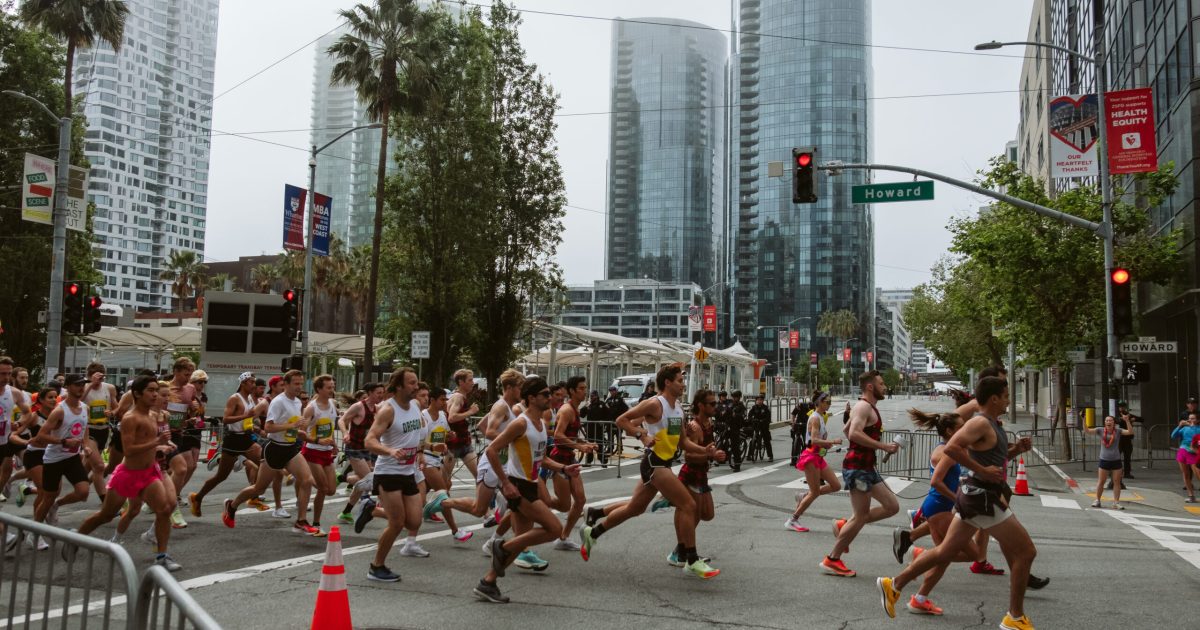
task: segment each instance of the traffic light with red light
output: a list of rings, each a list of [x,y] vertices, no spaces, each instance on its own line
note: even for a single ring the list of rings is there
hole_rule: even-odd
[[[792,153],[793,177],[793,203],[816,203],[818,199],[816,189],[815,147],[806,147],[804,148],[793,148]]]
[[[1131,273],[1125,268],[1114,268],[1110,275],[1111,296],[1114,333],[1119,336],[1129,335],[1134,333],[1133,320],[1133,312],[1131,294]]]
[[[83,294],[83,288],[81,284],[73,282],[68,282],[63,285],[64,293],[63,298],[61,328],[63,334],[80,335],[84,307]]]
[[[100,308],[103,304],[102,299],[98,296],[93,295],[87,297],[84,301],[83,322],[82,331],[85,335],[97,333],[101,330],[101,313]]]
[[[299,313],[298,292],[293,289],[288,289],[283,292],[284,304],[284,311],[282,331],[285,338],[291,340],[296,338],[299,327]]]

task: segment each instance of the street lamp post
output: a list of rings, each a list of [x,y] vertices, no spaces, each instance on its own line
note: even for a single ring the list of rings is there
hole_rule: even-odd
[[[311,363],[309,355],[312,304],[313,300],[311,295],[312,283],[313,247],[315,208],[315,182],[317,162],[317,155],[344,137],[358,130],[380,128],[383,124],[377,123],[350,128],[319,148],[314,144],[311,149],[309,163],[309,184],[307,208],[307,236],[305,252],[305,272],[303,300],[302,335],[302,351],[304,371],[307,379]],[[367,365],[368,370],[372,369]]]
[[[1094,38],[1097,54],[1094,58],[1065,47],[1043,42],[987,42],[976,45],[975,50],[992,50],[1015,45],[1042,47],[1058,51],[1093,65],[1096,78],[1096,89],[1098,105],[1098,168],[1102,199],[1102,222],[1098,231],[1103,239],[1105,276],[1106,358],[1108,365],[1115,369],[1120,352],[1114,326],[1112,303],[1112,287],[1109,278],[1114,266],[1114,245],[1112,211],[1112,190],[1110,182],[1106,133],[1107,121],[1105,98],[1107,78],[1103,62],[1103,39],[1098,32]],[[1104,413],[1110,413],[1107,397],[1107,379],[1103,379],[1102,387],[1105,392]],[[1015,381],[1014,366],[1010,366],[1010,388]]]
[[[52,263],[47,320],[46,354],[44,360],[45,378],[51,378],[60,368],[63,294],[67,246],[66,222],[72,123],[72,116],[56,116],[52,110],[39,100],[18,91],[4,90],[3,94],[27,100],[35,104],[48,116],[59,124],[59,135],[54,202],[52,214],[53,227],[52,238]],[[71,104],[67,104],[68,112]]]

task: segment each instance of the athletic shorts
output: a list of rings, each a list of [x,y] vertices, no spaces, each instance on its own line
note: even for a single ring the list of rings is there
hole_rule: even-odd
[[[954,500],[945,498],[941,494],[934,491],[927,495],[920,508],[920,512],[927,520],[931,517],[941,513],[953,511],[954,507]]]
[[[379,494],[382,492],[401,492],[403,496],[411,496],[419,494],[418,483],[414,475],[398,474],[380,474],[376,473],[374,476],[374,493]]]
[[[243,433],[226,433],[222,439],[221,444],[221,452],[236,455],[240,455],[249,451],[255,443],[250,435]]]
[[[180,434],[172,434],[172,442],[174,442],[180,451],[187,451],[201,448],[201,444],[200,440],[197,436],[184,433]]]
[[[474,453],[471,445],[469,442],[465,444],[453,446],[447,445],[449,454],[458,459],[464,459],[469,454]]]
[[[149,486],[162,478],[161,468],[155,462],[148,468],[134,470],[126,468],[123,461],[114,470],[107,484],[108,489],[116,492],[121,496],[128,499],[132,499],[136,497]]]
[[[425,468],[441,468],[443,464],[442,457],[429,451],[424,451]]]
[[[515,512],[519,511],[522,500],[531,504],[540,500],[538,483],[510,476],[509,480],[516,488],[519,494],[517,498],[511,498],[507,499],[508,509]]]
[[[955,517],[981,530],[986,531],[997,526],[1013,516],[1012,510],[1003,508],[998,505],[994,507],[992,515],[980,514],[974,517],[968,518],[963,518],[962,515],[956,512]]]
[[[365,449],[358,449],[344,448],[343,451],[347,458],[348,459],[354,459],[367,460],[373,462],[377,459],[377,455]]]
[[[806,448],[801,453],[796,464],[796,469],[803,471],[809,465],[814,465],[817,471],[825,470],[828,466],[825,458],[816,451],[810,448]]]
[[[119,426],[112,426],[110,435],[111,447],[116,453],[123,453],[123,445],[119,428]]]
[[[289,462],[300,452],[300,444],[285,445],[274,441],[268,440],[266,445],[263,449],[263,458],[269,468],[276,470],[284,470]]]
[[[675,460],[664,460],[660,458],[652,452],[647,452],[642,459],[640,466],[640,472],[643,485],[650,485],[654,469],[661,468],[665,468],[669,470],[673,465]]]
[[[574,449],[564,449],[556,447],[549,453],[549,458],[566,466],[572,465],[576,463],[576,455]]]
[[[1116,470],[1123,470],[1123,462],[1120,460],[1106,460],[1100,459],[1098,463],[1098,467],[1103,470],[1113,471]]]
[[[0,459],[6,458],[12,456],[20,455],[25,450],[26,445],[22,444],[18,444],[12,441],[10,441],[0,446]]]
[[[477,484],[481,483],[494,490],[499,488],[500,483],[498,478],[490,466],[480,466],[477,470]]]
[[[336,453],[333,449],[328,450],[312,449],[308,445],[304,445],[301,451],[303,458],[310,463],[320,466],[332,466]]]
[[[876,470],[871,470],[849,469],[851,470],[843,470],[843,476],[844,486],[850,491],[869,492],[873,486],[885,482]]]
[[[710,493],[712,490],[708,482],[708,473],[707,469],[699,470],[693,467],[689,464],[685,463],[680,470],[678,474],[679,479],[693,494],[701,494]]]
[[[89,437],[96,442],[98,450],[102,451],[106,449],[108,443],[110,438],[111,431],[109,425],[94,425],[89,427],[88,432]]]
[[[27,449],[22,455],[22,465],[27,471],[43,465],[44,449]]]
[[[1189,466],[1194,466],[1200,463],[1200,453],[1191,453],[1186,448],[1180,447],[1177,452],[1176,461]]]
[[[80,456],[71,456],[64,460],[43,464],[43,489],[51,493],[58,493],[61,488],[61,480],[64,476],[70,485],[74,486],[79,483],[87,481],[88,476]]]

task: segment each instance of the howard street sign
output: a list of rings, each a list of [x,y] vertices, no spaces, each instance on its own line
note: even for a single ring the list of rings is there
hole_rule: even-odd
[[[1177,343],[1174,341],[1156,341],[1154,342],[1125,342],[1121,343],[1121,353],[1126,354],[1151,353],[1177,353]]]
[[[908,201],[921,201],[934,199],[934,181],[917,181],[911,182],[862,185],[852,187],[852,202],[856,204]]]

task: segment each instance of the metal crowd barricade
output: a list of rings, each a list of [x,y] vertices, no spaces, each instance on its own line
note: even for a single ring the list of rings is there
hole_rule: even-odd
[[[1082,462],[1086,471],[1088,450],[1088,445],[1085,432],[1077,427],[1059,427],[1034,430],[1021,430],[1015,435],[1019,438],[1031,438],[1032,448],[1026,459],[1026,467],[1046,466],[1056,464]],[[1092,445],[1093,452],[1099,446]]]
[[[1139,435],[1135,437],[1135,447],[1134,458],[1146,461],[1148,468],[1152,468],[1155,461],[1175,462],[1178,446],[1177,440],[1171,440],[1171,434],[1177,426],[1173,424],[1158,424],[1145,429],[1136,424],[1134,425],[1140,429]]]
[[[884,461],[884,453],[877,457],[876,470],[882,474],[919,479],[926,479],[930,478],[929,459],[933,449],[942,441],[935,431],[883,430],[882,442],[895,442],[903,438],[902,448]]]
[[[170,630],[174,628],[195,628],[199,630],[220,630],[220,626],[195,601],[171,575],[165,568],[158,566],[151,566],[143,576],[138,592],[135,622],[138,630]]]

